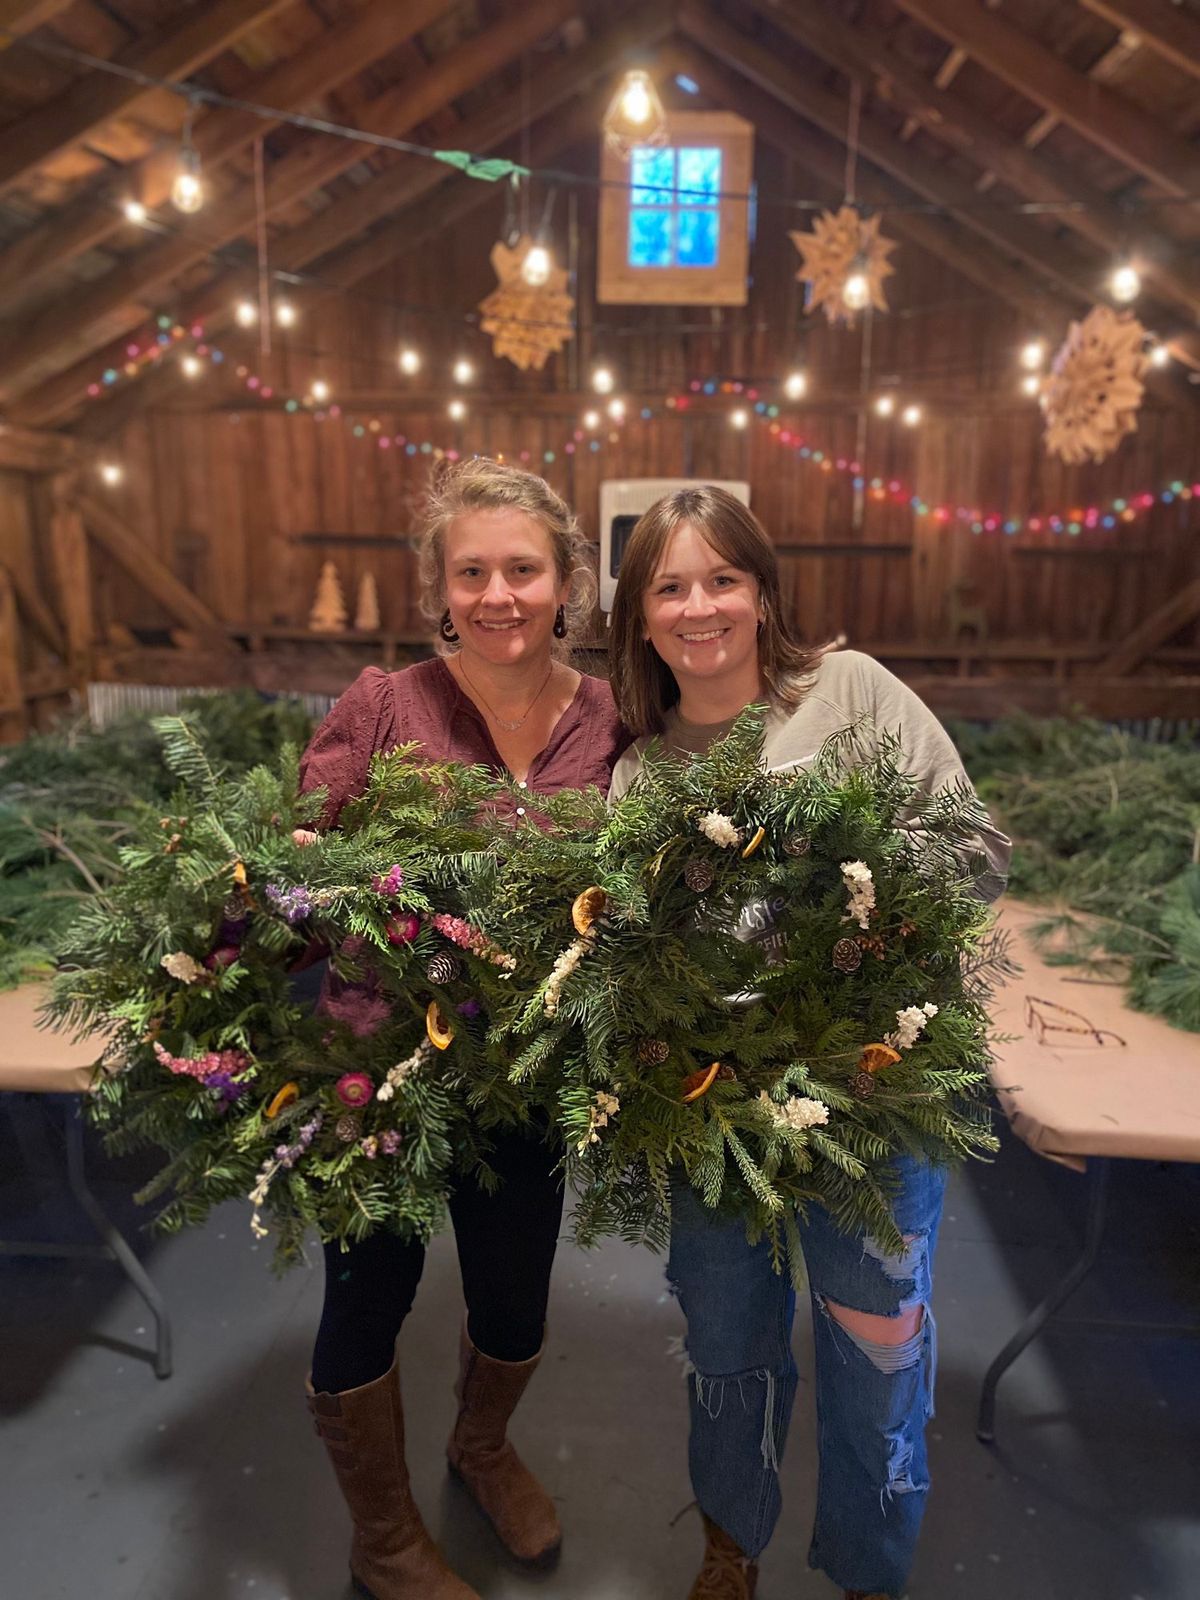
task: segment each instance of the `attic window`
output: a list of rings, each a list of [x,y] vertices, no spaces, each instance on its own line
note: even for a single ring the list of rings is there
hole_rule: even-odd
[[[598,301],[613,303],[686,304],[745,304],[747,296],[748,201],[737,197],[749,194],[752,180],[752,131],[749,124],[730,114],[713,112],[675,112],[668,115],[668,145],[636,148],[627,164],[606,148],[602,152],[598,277]]]

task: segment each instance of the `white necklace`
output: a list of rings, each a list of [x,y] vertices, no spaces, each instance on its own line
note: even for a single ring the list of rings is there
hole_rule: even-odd
[[[464,678],[495,725],[506,732],[517,732],[525,723],[549,682],[553,672],[553,661],[545,677],[523,715],[515,720],[502,719],[489,704],[470,676],[460,655],[459,666]]]

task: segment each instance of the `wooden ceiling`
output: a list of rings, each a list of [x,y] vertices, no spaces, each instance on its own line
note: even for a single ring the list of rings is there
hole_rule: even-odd
[[[161,309],[214,331],[230,318],[235,297],[253,286],[257,230],[267,228],[271,266],[347,287],[379,269],[415,232],[451,226],[488,188],[437,163],[313,131],[236,106],[197,105],[191,128],[210,192],[201,213],[184,219],[168,203],[188,101],[143,79],[188,82],[233,98],[421,143],[549,161],[590,137],[618,73],[635,58],[694,78],[705,101],[739,111],[822,187],[840,188],[852,84],[862,85],[858,193],[869,204],[923,203],[889,218],[892,230],[945,259],[992,294],[1021,303],[1048,295],[1073,314],[1093,303],[1116,256],[1135,250],[1153,317],[1182,359],[1200,371],[1200,4],[1195,0],[670,0],[610,5],[601,0],[80,0],[0,0],[0,406],[7,421],[46,428],[70,425],[96,372],[120,360],[127,337]],[[149,208],[149,226],[130,224],[122,208],[132,198]],[[87,65],[80,53],[131,69],[121,76]],[[256,191],[256,150],[262,141],[262,190]],[[1052,208],[1017,213],[1018,201]]]

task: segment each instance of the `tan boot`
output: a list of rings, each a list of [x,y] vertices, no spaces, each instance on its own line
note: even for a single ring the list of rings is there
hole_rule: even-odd
[[[404,1450],[404,1425],[396,1363],[386,1375],[374,1382],[342,1393],[317,1393],[307,1384],[307,1401],[354,1522],[350,1566],[354,1589],[369,1600],[479,1600],[479,1595],[449,1569],[426,1530],[411,1495]]]
[[[703,1519],[706,1537],[706,1547],[702,1567],[689,1593],[688,1600],[754,1600],[758,1571],[757,1564],[745,1555],[732,1538],[706,1516]]]
[[[524,1362],[504,1362],[488,1357],[474,1347],[463,1328],[460,1350],[460,1371],[456,1392],[461,1407],[446,1451],[451,1471],[462,1481],[511,1554],[527,1564],[550,1565],[557,1557],[563,1535],[553,1503],[530,1471],[524,1466],[506,1437],[507,1424],[540,1360],[540,1354]]]

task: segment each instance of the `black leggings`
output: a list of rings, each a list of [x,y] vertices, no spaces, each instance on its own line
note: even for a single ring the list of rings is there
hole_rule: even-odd
[[[490,1163],[502,1181],[496,1193],[488,1194],[471,1178],[461,1181],[449,1201],[468,1316],[468,1334],[477,1349],[497,1360],[522,1361],[536,1355],[542,1344],[551,1272],[563,1211],[563,1183],[558,1150],[538,1133],[511,1132],[496,1136]],[[312,1382],[318,1392],[341,1392],[370,1383],[389,1371],[400,1326],[411,1309],[424,1264],[425,1246],[381,1231],[343,1251],[336,1242],[325,1246],[325,1298],[313,1355]]]

